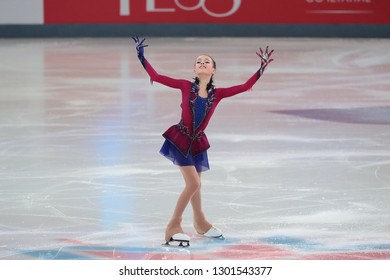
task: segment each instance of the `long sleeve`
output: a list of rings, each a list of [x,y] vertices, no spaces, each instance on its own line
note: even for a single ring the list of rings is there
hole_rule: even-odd
[[[161,75],[154,69],[148,61],[149,60],[144,59],[144,66],[146,71],[150,77],[152,81],[163,84],[164,85],[173,88],[181,89],[183,87],[183,83],[188,83],[188,81],[181,79],[175,79],[167,76]]]
[[[230,97],[243,92],[250,90],[258,80],[260,77],[260,70],[258,70],[254,75],[249,78],[246,82],[240,85],[238,85],[226,88],[218,88],[218,92],[220,96],[221,99],[224,98]]]

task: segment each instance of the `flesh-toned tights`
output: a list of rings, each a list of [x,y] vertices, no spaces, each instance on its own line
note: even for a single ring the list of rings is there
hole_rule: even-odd
[[[212,226],[206,219],[202,209],[201,192],[201,173],[198,173],[194,166],[179,166],[180,170],[183,176],[185,186],[178,199],[172,216],[167,226],[165,236],[166,241],[169,241],[172,236],[177,233],[183,233],[183,230],[181,226],[182,218],[184,211],[189,203],[190,201],[193,211],[193,218],[195,230],[200,234],[206,233]]]

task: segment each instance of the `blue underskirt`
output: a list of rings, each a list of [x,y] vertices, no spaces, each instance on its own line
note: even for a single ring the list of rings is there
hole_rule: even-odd
[[[160,153],[176,165],[181,166],[195,166],[197,172],[202,172],[206,171],[210,169],[208,159],[207,150],[193,157],[189,152],[186,158],[169,140],[165,140],[160,150]]]

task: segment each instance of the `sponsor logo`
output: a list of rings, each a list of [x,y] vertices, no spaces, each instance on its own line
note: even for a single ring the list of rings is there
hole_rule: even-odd
[[[373,10],[369,8],[369,4],[372,4],[373,0],[305,0],[305,2],[309,4],[311,8],[315,8],[316,9],[311,9],[307,11],[308,13],[323,14],[364,14],[373,13]]]
[[[174,0],[172,7],[157,8],[157,4],[158,0],[146,0],[146,4],[145,11],[151,13],[157,12],[164,13],[174,13],[178,9],[186,11],[203,10],[205,14],[210,15],[208,16],[219,18],[228,17],[236,13],[239,9],[241,5],[241,0],[229,0],[233,3],[230,9],[224,12],[217,12],[207,7],[208,0],[198,0],[198,3],[194,5],[188,5],[182,4],[183,0]],[[127,16],[131,15],[131,0],[120,0],[120,16]]]

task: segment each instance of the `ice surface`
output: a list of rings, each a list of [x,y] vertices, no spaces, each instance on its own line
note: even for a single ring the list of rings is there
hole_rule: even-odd
[[[158,153],[165,129],[179,120],[180,96],[178,92],[158,84],[151,85],[128,39],[70,39],[0,40],[0,259],[310,259],[390,259],[390,65],[390,40],[293,39],[281,38],[148,38],[147,58],[160,73],[178,78],[191,79],[193,62],[199,53],[210,53],[217,62],[216,86],[223,87],[242,83],[257,70],[259,63],[255,51],[268,45],[275,49],[275,60],[251,91],[221,102],[206,132],[212,146],[209,152],[211,170],[203,174],[203,203],[208,219],[224,232],[225,240],[208,240],[193,234],[190,208],[186,211],[183,226],[192,238],[191,248],[175,249],[161,247],[165,228],[183,184],[179,170]]]

